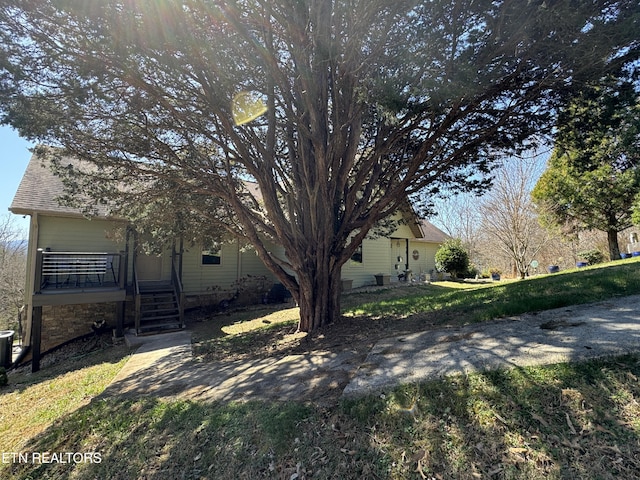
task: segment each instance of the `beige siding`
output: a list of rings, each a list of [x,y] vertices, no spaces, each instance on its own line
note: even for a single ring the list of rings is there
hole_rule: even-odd
[[[423,274],[427,276],[435,267],[435,253],[439,247],[438,244],[417,240],[409,225],[400,225],[396,231],[387,238],[367,239],[363,242],[363,260],[362,264],[349,261],[342,269],[342,279],[353,279],[353,287],[356,287],[375,284],[374,274],[381,273],[390,274],[392,281],[397,281],[398,275],[404,271],[406,266],[411,270],[415,277]],[[413,250],[417,251],[417,259],[413,258]]]
[[[408,225],[399,225],[398,229],[389,237],[394,238],[399,238],[408,239],[415,238],[415,236]]]
[[[389,240],[386,238],[378,239],[364,239],[362,252],[363,256],[363,260],[362,264],[350,261],[345,264],[342,269],[342,279],[353,279],[353,288],[375,284],[375,280],[374,275],[378,273],[389,273]]]
[[[254,276],[266,276],[270,278],[274,276],[267,268],[254,250],[249,248],[241,252],[241,276],[245,276],[249,275]]]
[[[222,246],[221,261],[220,265],[202,265],[201,256],[202,249],[198,245],[185,250],[183,260],[183,284],[185,291],[188,295],[204,295],[221,291],[228,291],[234,288],[236,282],[250,275],[254,277],[263,275],[272,278],[272,276],[254,251],[250,249],[244,251],[240,250],[236,242]]]
[[[428,275],[431,271],[435,269],[435,254],[439,246],[438,244],[416,241],[409,241],[409,268],[415,277],[421,274],[425,274]],[[415,250],[418,254],[418,259],[413,259]]]
[[[53,251],[106,252],[117,252],[125,249],[124,240],[115,240],[114,235],[117,228],[120,224],[108,220],[58,217],[44,216],[39,216],[38,248],[49,248]]]

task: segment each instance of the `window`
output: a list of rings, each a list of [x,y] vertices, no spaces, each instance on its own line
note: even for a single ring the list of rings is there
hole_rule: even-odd
[[[363,262],[363,249],[362,244],[360,244],[351,257],[351,261],[355,263],[362,264]]]
[[[202,265],[221,265],[221,249],[216,250],[202,250]]]

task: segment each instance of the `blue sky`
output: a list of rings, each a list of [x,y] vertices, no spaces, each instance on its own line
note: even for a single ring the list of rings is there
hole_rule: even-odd
[[[17,132],[11,128],[6,126],[0,126],[0,164],[3,165],[2,172],[0,176],[0,217],[4,216],[8,210],[32,153],[28,149],[35,145],[21,138],[20,138]],[[15,216],[16,222],[18,226],[26,230],[29,224],[28,219],[24,219],[20,216]]]

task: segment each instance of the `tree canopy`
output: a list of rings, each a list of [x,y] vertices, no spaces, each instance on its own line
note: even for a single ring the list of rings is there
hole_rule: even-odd
[[[633,79],[623,79],[608,77],[583,89],[561,113],[555,147],[547,169],[541,177],[533,192],[533,197],[541,208],[542,218],[547,224],[565,226],[567,232],[591,229],[607,232],[610,258],[615,260],[620,256],[617,233],[631,226],[633,201],[640,190],[640,151],[638,145],[640,138],[640,93]]]
[[[1,0],[0,5],[0,118],[27,137],[61,149],[96,166],[82,176],[59,162],[59,174],[67,174],[70,193],[85,191],[97,202],[111,201],[117,212],[143,222],[164,211],[164,234],[193,232],[214,237],[222,232],[249,242],[269,269],[285,284],[301,307],[301,330],[311,331],[339,317],[340,271],[370,231],[412,199],[421,198],[428,212],[431,198],[443,188],[469,190],[484,186],[496,158],[506,153],[530,148],[532,135],[550,131],[559,105],[582,83],[620,69],[638,56],[638,4],[636,0],[545,1],[397,0],[219,0],[152,1],[69,0]],[[267,111],[246,124],[233,123],[233,98],[244,91]],[[284,254],[270,247],[281,244]]]

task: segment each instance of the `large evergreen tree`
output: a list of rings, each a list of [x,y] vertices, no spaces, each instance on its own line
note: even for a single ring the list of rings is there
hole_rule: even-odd
[[[286,285],[300,305],[300,329],[308,332],[336,319],[340,311],[340,270],[369,232],[414,197],[430,198],[443,187],[468,190],[483,184],[497,156],[523,148],[532,134],[549,130],[556,108],[577,84],[617,69],[637,57],[638,4],[636,0],[545,1],[399,0],[1,0],[0,5],[0,109],[3,119],[29,138],[53,145],[96,166],[81,176],[60,164],[73,194],[83,190],[96,201],[109,200],[138,221],[166,218],[164,234],[192,231],[191,220],[197,217],[201,235],[214,237],[221,231],[250,242],[266,265]],[[247,124],[233,124],[233,98],[243,91],[267,111]],[[285,258],[268,246],[271,241],[283,245]],[[146,207],[155,201],[168,208]]]
[[[633,202],[640,189],[640,100],[638,88],[633,78],[633,72],[627,72],[631,78],[623,79],[608,77],[583,89],[569,104],[560,115],[555,147],[547,169],[541,177],[533,192],[534,199],[541,208],[542,220],[550,225],[565,226],[568,232],[584,229],[596,229],[607,233],[610,259],[620,258],[618,232],[630,227]]]

